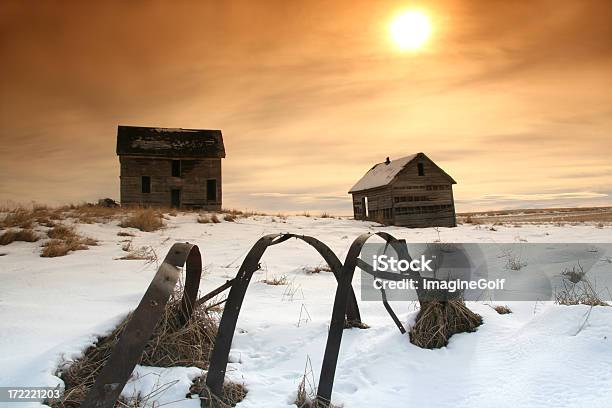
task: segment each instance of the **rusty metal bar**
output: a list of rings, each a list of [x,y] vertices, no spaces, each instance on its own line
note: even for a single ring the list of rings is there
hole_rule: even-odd
[[[363,247],[367,240],[374,236],[379,236],[392,246],[400,258],[410,259],[405,241],[398,240],[388,233],[383,232],[379,232],[374,234],[369,233],[361,235],[353,241],[346,256],[337,288],[335,296],[330,326],[319,381],[317,393],[317,400],[323,407],[330,404],[337,363],[344,326],[344,315],[349,297],[349,291],[353,289],[351,284],[355,270],[359,261],[359,256]],[[396,273],[394,279],[398,279]]]
[[[138,306],[133,313],[112,353],[82,404],[82,408],[113,408],[121,392],[139,360],[146,345],[151,336],[180,277],[180,269],[186,262],[186,281],[181,304],[181,319],[186,322],[192,314],[197,295],[202,267],[201,255],[197,246],[189,243],[178,243],[173,245],[163,261]]]
[[[342,264],[333,251],[322,242],[312,237],[292,234],[270,234],[259,239],[251,249],[245,258],[231,287],[220,323],[211,357],[206,380],[206,384],[212,392],[218,396],[222,396],[225,375],[230,349],[243,300],[252,276],[255,271],[259,269],[259,261],[269,246],[278,244],[292,238],[297,238],[307,243],[317,250],[328,264],[338,282],[342,281]],[[346,293],[340,318],[344,327],[345,319],[354,322],[361,322],[357,301],[352,287],[345,287]]]

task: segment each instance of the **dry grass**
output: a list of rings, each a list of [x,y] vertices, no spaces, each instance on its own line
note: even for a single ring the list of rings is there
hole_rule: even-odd
[[[119,231],[117,234],[117,236],[124,237],[133,237],[136,235],[132,233],[127,231]]]
[[[139,364],[148,366],[161,367],[191,366],[207,369],[209,361],[209,355],[212,349],[217,329],[217,322],[208,313],[206,305],[202,305],[195,310],[189,322],[183,326],[179,324],[180,308],[180,293],[175,293],[169,302],[149,341],[146,346]],[[78,407],[110,355],[131,316],[130,313],[108,336],[98,339],[97,343],[85,350],[83,356],[60,367],[58,374],[65,383],[66,390],[61,400],[52,404],[52,408],[69,408]],[[115,406],[126,406],[118,404]]]
[[[339,408],[327,401],[324,402],[317,400],[316,389],[316,384],[314,378],[314,372],[312,368],[312,364],[309,356],[308,355],[306,362],[304,373],[298,387],[296,398],[294,404],[299,408]]]
[[[0,245],[7,245],[13,242],[19,241],[24,242],[36,242],[41,238],[33,230],[29,229],[23,229],[19,230],[9,229],[0,235]]]
[[[150,208],[139,209],[131,213],[126,217],[122,221],[119,225],[124,228],[136,228],[144,232],[150,232],[158,230],[165,226],[163,220],[163,216],[161,212]]]
[[[282,275],[280,276],[275,276],[274,278],[270,279],[264,279],[260,281],[265,284],[275,286],[286,285],[289,283],[286,275]]]
[[[601,299],[594,286],[586,277],[586,273],[581,265],[579,264],[569,269],[564,270],[561,274],[562,278],[562,287],[555,291],[555,303],[562,305],[580,305],[580,304],[592,306],[608,306],[610,305]]]
[[[491,306],[498,314],[502,315],[507,314],[511,314],[512,312],[510,308],[506,305],[497,305],[495,306]]]
[[[223,216],[223,220],[230,222],[234,222],[235,221],[237,217],[235,215],[231,214],[226,214]]]
[[[197,218],[197,222],[205,224],[210,223],[219,223],[221,222],[217,214],[202,214]]]
[[[102,223],[107,223],[116,219],[124,214],[125,210],[119,207],[108,207],[85,203],[87,204],[71,205],[64,208],[64,216],[75,219],[76,222],[85,224]]]
[[[332,272],[331,268],[327,265],[317,265],[319,266],[311,267],[304,267],[303,269],[305,273],[310,274],[317,274],[323,272]]]
[[[129,253],[119,258],[121,260],[145,260],[150,262],[154,262],[158,260],[157,255],[153,247],[149,246],[142,246],[138,248],[133,248],[130,240],[122,246],[122,250]]]
[[[247,391],[243,384],[229,382],[225,382],[223,386],[223,395],[221,398],[212,393],[206,385],[206,376],[202,376],[195,379],[192,386],[190,388],[190,393],[198,395],[201,401],[201,406],[209,408],[226,408],[233,407],[245,398]]]
[[[47,236],[52,239],[46,242],[43,246],[41,257],[57,257],[66,255],[72,251],[85,250],[92,246],[97,245],[97,241],[94,239],[82,236],[77,233],[74,227],[67,226],[62,224],[58,224],[47,231]]]
[[[410,329],[410,341],[418,347],[430,349],[440,348],[446,346],[451,336],[455,334],[475,331],[477,327],[482,324],[482,317],[468,309],[463,300],[458,299],[445,302],[433,301],[424,303],[418,313],[415,325]]]
[[[5,228],[13,228],[17,227],[21,228],[26,229],[32,228],[33,224],[36,220],[36,216],[33,210],[30,210],[20,207],[13,209],[8,211],[4,217],[0,222],[0,227]]]
[[[561,225],[566,222],[571,223],[596,223],[597,228],[603,228],[603,226],[612,222],[612,207],[585,207],[573,208],[570,207],[566,208],[517,209],[513,210],[488,211],[457,214],[459,222],[468,223],[514,222],[523,223],[553,223],[557,225]]]
[[[321,213],[319,217],[322,218],[333,218],[333,215],[332,217],[329,213],[325,212],[322,212],[324,213]]]

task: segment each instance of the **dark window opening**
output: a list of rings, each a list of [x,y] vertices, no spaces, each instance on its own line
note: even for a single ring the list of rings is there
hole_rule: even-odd
[[[144,193],[150,193],[151,191],[151,180],[150,176],[142,176],[141,179],[141,192]]]
[[[181,161],[179,160],[172,160],[172,176],[175,177],[181,177]]]
[[[423,163],[419,163],[417,164],[418,168],[418,176],[424,176],[424,167]]]
[[[207,201],[216,201],[217,199],[217,180],[215,179],[210,179],[206,181]]]

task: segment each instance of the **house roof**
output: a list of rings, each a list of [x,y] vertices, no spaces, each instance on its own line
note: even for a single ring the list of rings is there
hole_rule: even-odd
[[[192,129],[125,126],[118,126],[116,151],[118,155],[152,156],[173,157],[224,158],[225,152],[222,134],[221,130],[210,130]]]
[[[418,153],[403,157],[390,161],[389,163],[385,162],[379,163],[373,166],[348,192],[351,193],[385,186],[391,183],[402,169],[409,163],[417,158],[426,158],[434,164],[439,169],[441,173],[447,177],[452,184],[456,184],[454,179],[440,168],[423,153]]]

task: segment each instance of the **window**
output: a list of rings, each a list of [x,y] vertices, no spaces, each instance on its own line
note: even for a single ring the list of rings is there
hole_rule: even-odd
[[[424,166],[422,162],[421,162],[417,164],[418,168],[418,176],[424,176]]]
[[[181,161],[179,160],[172,160],[172,176],[175,177],[181,177]]]
[[[210,179],[206,181],[207,202],[208,201],[217,201],[217,180],[215,179]]]
[[[150,193],[151,191],[151,180],[150,176],[142,176],[141,179],[141,192],[144,193]]]

